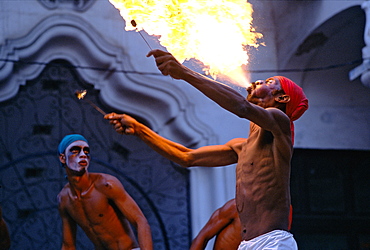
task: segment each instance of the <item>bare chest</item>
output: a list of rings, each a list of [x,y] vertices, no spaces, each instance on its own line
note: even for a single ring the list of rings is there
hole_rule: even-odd
[[[77,222],[84,224],[88,223],[89,224],[100,224],[108,216],[113,212],[113,210],[109,203],[109,200],[101,193],[94,189],[80,196],[76,196],[71,194],[69,195],[68,208],[68,212],[73,219]]]
[[[246,177],[253,175],[251,178],[255,178],[257,176],[262,176],[268,173],[274,167],[276,155],[275,154],[276,150],[274,148],[275,144],[271,138],[271,133],[267,131],[261,130],[251,131],[249,138],[245,142],[240,145],[240,149],[238,151],[238,156],[237,173],[239,178]]]

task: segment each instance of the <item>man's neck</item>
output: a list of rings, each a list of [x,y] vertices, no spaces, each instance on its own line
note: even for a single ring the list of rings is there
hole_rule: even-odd
[[[68,174],[68,180],[70,184],[71,188],[75,194],[76,195],[79,197],[81,196],[81,192],[82,193],[87,190],[88,190],[91,185],[91,182],[90,177],[88,172],[87,171],[82,175],[78,175]]]

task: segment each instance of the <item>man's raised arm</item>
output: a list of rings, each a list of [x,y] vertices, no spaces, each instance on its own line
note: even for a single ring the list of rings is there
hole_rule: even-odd
[[[153,56],[155,59],[157,67],[161,71],[163,75],[169,75],[174,78],[184,80],[200,91],[209,98],[225,109],[241,118],[247,119],[253,122],[267,130],[271,131],[277,128],[275,125],[276,121],[275,116],[262,107],[260,107],[247,101],[245,97],[227,85],[220,83],[202,75],[190,69],[178,62],[172,54],[161,50],[153,50],[149,52],[147,56]]]
[[[187,82],[196,88],[209,98],[218,104],[223,108],[233,113],[238,116],[242,116],[245,111],[245,105],[249,106],[250,105],[245,99],[245,98],[236,91],[228,86],[219,82],[215,81],[196,72],[190,69],[183,65],[179,62],[170,53],[160,50],[153,50],[148,53],[147,57],[153,56],[155,59],[157,67],[161,71],[163,75],[169,75],[175,79],[179,79],[183,80]]]

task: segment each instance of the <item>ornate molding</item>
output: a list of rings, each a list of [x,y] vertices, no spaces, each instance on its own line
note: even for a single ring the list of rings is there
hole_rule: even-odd
[[[48,9],[56,9],[62,7],[66,7],[72,9],[76,11],[82,12],[88,9],[95,1],[96,0],[38,0],[42,5]]]
[[[84,20],[74,15],[50,15],[39,23],[26,35],[17,39],[8,39],[0,49],[0,58],[6,61],[0,61],[0,103],[16,95],[20,85],[25,85],[27,81],[36,78],[44,68],[46,63],[60,59],[65,60],[76,66],[87,66],[106,70],[96,70],[76,67],[77,72],[83,80],[94,85],[94,88],[100,90],[100,96],[103,102],[117,110],[137,115],[146,120],[155,131],[186,145],[211,144],[216,142],[217,138],[213,133],[210,128],[206,126],[194,115],[191,97],[169,78],[165,78],[160,75],[124,74],[125,68],[134,69],[135,59],[127,53],[126,48],[117,47],[107,42],[95,28]]]
[[[365,13],[366,19],[364,34],[365,47],[362,50],[363,63],[355,68],[349,72],[349,77],[351,81],[355,80],[359,76],[363,85],[370,88],[370,1],[364,1],[361,6]]]

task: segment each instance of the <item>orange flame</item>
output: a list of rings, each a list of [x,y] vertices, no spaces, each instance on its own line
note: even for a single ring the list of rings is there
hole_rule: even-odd
[[[109,0],[119,10],[121,15],[126,22],[125,30],[135,30],[139,31],[143,29],[150,35],[154,35],[159,36],[160,43],[181,62],[194,58],[202,62],[204,65],[203,71],[215,78],[218,76],[225,75],[239,82],[247,79],[247,77],[240,67],[247,65],[249,58],[246,50],[246,46],[251,46],[258,47],[257,40],[263,36],[254,30],[251,25],[253,12],[252,5],[245,0],[133,0]]]
[[[87,92],[87,90],[77,90],[76,89],[75,94],[78,99],[82,99],[86,96]]]

